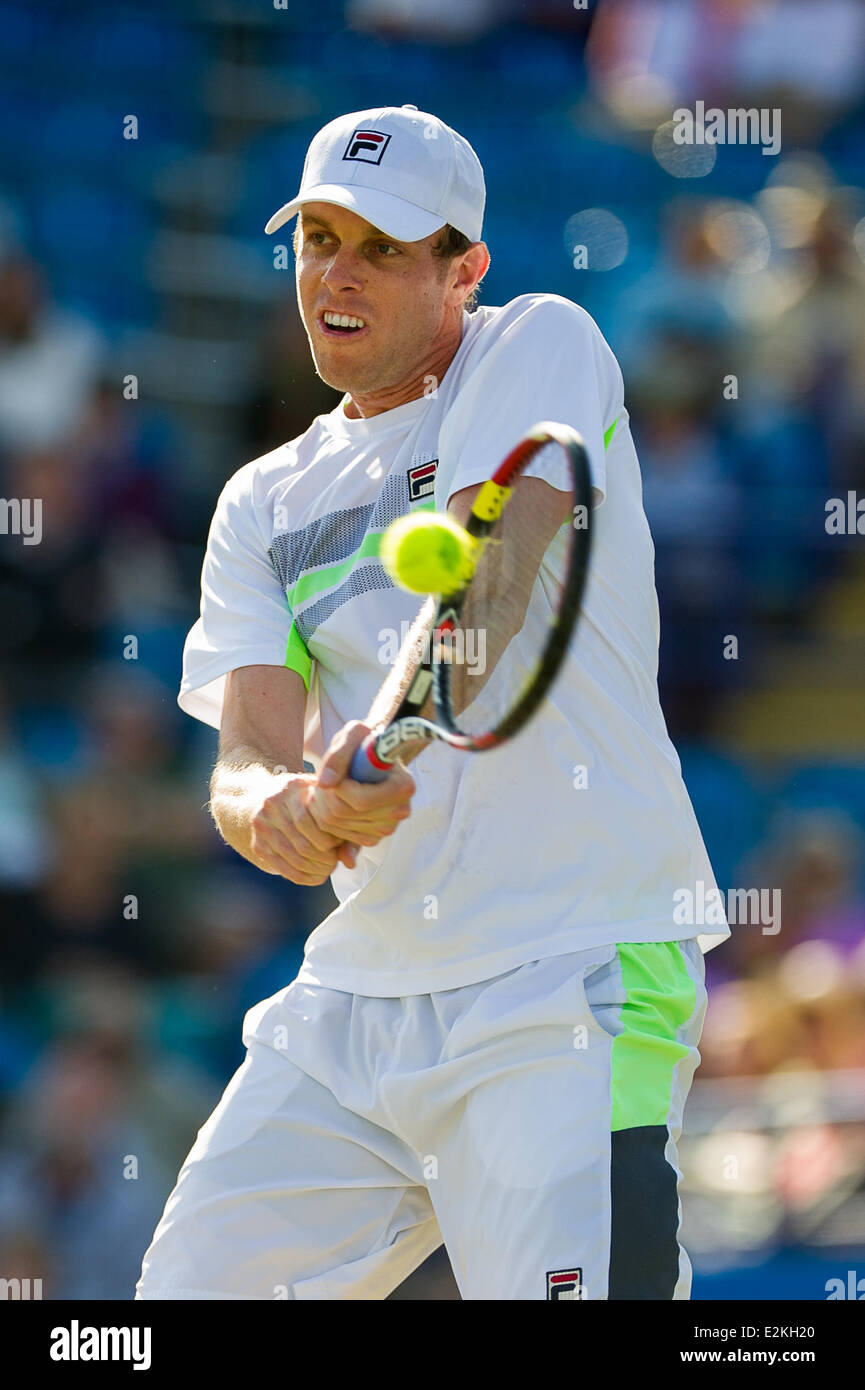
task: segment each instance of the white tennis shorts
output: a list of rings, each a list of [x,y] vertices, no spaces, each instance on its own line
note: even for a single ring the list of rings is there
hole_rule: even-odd
[[[444,1242],[462,1299],[688,1299],[691,1265],[681,1244],[677,1152],[684,1104],[699,1058],[698,1046],[706,1005],[703,958],[696,939],[660,943],[613,944],[537,960],[478,984],[422,995],[379,999],[295,983],[250,1010],[243,1023],[247,1055],[191,1149],[144,1259],[136,1299],[382,1300]]]

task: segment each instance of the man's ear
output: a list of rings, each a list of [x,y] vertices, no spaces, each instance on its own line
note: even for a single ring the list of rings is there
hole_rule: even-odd
[[[459,289],[464,300],[469,298],[488,270],[490,263],[490,255],[486,244],[481,241],[474,243],[465,251],[460,259],[455,280],[455,288]]]

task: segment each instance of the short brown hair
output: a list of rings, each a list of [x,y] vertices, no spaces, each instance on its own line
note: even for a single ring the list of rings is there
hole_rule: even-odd
[[[438,241],[433,245],[433,254],[437,257],[449,260],[466,252],[473,243],[466,235],[459,231],[450,224],[445,224],[440,233]],[[464,308],[470,312],[477,307],[480,286],[476,286],[469,297],[464,302]]]

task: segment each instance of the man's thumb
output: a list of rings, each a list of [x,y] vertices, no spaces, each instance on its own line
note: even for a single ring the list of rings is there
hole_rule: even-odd
[[[318,778],[319,785],[323,787],[331,787],[340,783],[347,775],[354,752],[372,728],[361,721],[353,721],[345,727],[341,740],[331,747],[323,760]]]

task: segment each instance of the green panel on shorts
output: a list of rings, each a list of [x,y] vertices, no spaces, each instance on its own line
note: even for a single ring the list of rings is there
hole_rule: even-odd
[[[677,1031],[690,1019],[696,1007],[696,985],[689,975],[685,958],[678,941],[655,943],[619,943],[617,949],[627,999],[621,1010],[622,1033],[614,1038],[612,1046],[612,1131],[667,1123],[670,1110],[674,1068],[680,1059],[688,1055],[689,1047],[676,1041]]]
[[[292,622],[287,643],[285,661],[285,666],[296,671],[302,677],[307,693],[309,688],[311,665],[311,658],[293,620]]]

